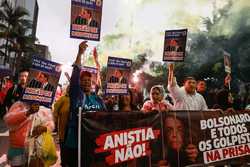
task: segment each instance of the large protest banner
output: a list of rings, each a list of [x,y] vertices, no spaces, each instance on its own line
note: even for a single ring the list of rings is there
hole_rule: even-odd
[[[155,153],[159,150],[160,146],[160,127],[159,113],[155,112],[150,113],[146,114],[142,113],[121,113],[97,112],[92,114],[88,113],[84,113],[82,124],[83,128],[82,138],[83,140],[82,151],[84,155],[84,159],[82,161],[83,166],[112,166],[116,165],[121,166],[136,163],[140,163],[142,167],[144,164],[150,162],[156,157],[156,158],[161,156],[160,151],[156,154],[152,154],[153,152]],[[157,150],[152,151],[155,147]],[[153,147],[152,145],[157,145]]]
[[[132,65],[132,61],[131,59],[127,59],[114,57],[109,57],[108,59],[107,68],[106,85],[105,90],[105,94],[116,95],[123,94],[127,94],[128,92],[128,87],[130,70]]]
[[[61,73],[61,64],[56,63],[51,61],[39,58],[40,57],[33,56],[32,61],[32,67],[29,74],[26,88],[22,98],[25,101],[38,103],[47,107],[51,107],[55,94],[60,77]]]
[[[71,38],[75,38],[91,40],[98,41],[100,40],[101,25],[102,11],[102,4],[103,6],[102,0],[72,0],[71,3],[71,17],[70,36]]]
[[[112,113],[108,112],[84,113],[82,121],[82,151],[84,155],[82,162],[86,167],[91,166],[102,166],[106,167],[111,166],[142,166],[146,167],[157,166],[169,166],[173,167],[196,166],[221,165],[233,164],[237,166],[250,162],[250,132],[250,113],[247,111],[242,111],[222,114],[221,112],[213,111],[172,111],[168,112],[153,112],[149,113],[133,112],[129,113],[123,112],[116,112]]]
[[[177,62],[184,61],[186,45],[187,35],[187,29],[184,29],[180,30],[169,30],[165,31],[164,52],[163,50],[163,61],[170,61]]]

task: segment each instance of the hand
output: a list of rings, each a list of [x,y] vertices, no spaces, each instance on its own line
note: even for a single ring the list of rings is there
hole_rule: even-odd
[[[214,108],[216,109],[212,109],[212,111],[219,112],[221,114],[225,114],[223,110],[219,108]]]
[[[32,137],[36,137],[41,135],[43,133],[47,131],[47,127],[40,125],[39,125],[35,127],[32,132]]]
[[[169,166],[167,160],[160,160],[159,162],[158,160],[157,167],[168,167]]]
[[[30,105],[30,109],[31,110],[27,111],[26,115],[28,116],[35,113],[39,111],[39,109],[40,105],[38,103],[34,103]]]
[[[195,162],[198,155],[198,150],[196,146],[192,144],[188,144],[188,145],[185,150],[185,151],[187,154],[188,159],[192,162]]]
[[[237,112],[233,109],[235,108],[230,107],[232,108],[227,108],[225,112],[228,113],[233,113]]]
[[[88,46],[87,43],[87,41],[84,41],[80,43],[79,46],[78,54],[81,54],[79,55],[83,54]]]
[[[224,80],[224,82],[225,86],[229,86],[230,83],[232,79],[230,75],[231,74],[227,74],[227,75]]]

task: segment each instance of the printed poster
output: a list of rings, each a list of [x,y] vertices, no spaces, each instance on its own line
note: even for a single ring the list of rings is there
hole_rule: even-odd
[[[141,166],[145,167],[160,166],[183,167],[188,166],[222,166],[230,164],[236,166],[240,166],[244,164],[250,163],[250,115],[248,111],[225,112],[224,114],[218,111],[170,111],[166,112],[150,112],[146,113],[138,112],[106,112],[88,113],[84,114],[82,121],[82,144],[82,149],[84,152],[84,158],[82,158],[82,164],[87,167],[90,166],[117,167],[132,166]]]
[[[51,107],[52,103],[53,103],[55,94],[60,77],[61,73],[61,64],[56,63],[51,61],[39,58],[40,57],[33,56],[32,67],[30,70],[29,74],[26,88],[22,98],[25,101],[31,102],[38,103],[47,107]]]
[[[106,85],[105,93],[108,94],[112,95],[127,94],[128,92],[128,87],[130,71],[132,64],[132,60],[128,59],[112,57],[109,57],[108,60],[107,68]]]
[[[70,37],[72,38],[76,38],[88,40],[99,41],[100,39],[101,25],[102,13],[102,9],[103,1],[101,0],[72,0],[71,3],[71,16]]]
[[[184,29],[180,30],[169,30],[165,31],[164,51],[163,54],[163,61],[177,62],[184,61],[185,55],[186,44],[187,36],[187,29]]]

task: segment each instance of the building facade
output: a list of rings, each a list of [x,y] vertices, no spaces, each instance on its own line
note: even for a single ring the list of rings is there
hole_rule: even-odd
[[[32,24],[32,29],[29,30],[26,35],[29,36],[34,37],[32,38],[36,39],[36,34],[37,24],[39,8],[38,5],[37,0],[7,0],[7,1],[11,2],[13,7],[21,6],[21,7],[25,8],[29,12],[29,16],[26,16],[25,20],[26,19],[30,20]],[[5,65],[7,68],[11,68],[10,65],[13,58],[14,60],[14,54],[11,53],[10,56],[10,63],[5,64]],[[1,55],[5,52],[2,50],[0,58],[0,64],[4,65],[4,55]],[[5,44],[6,40],[4,39],[0,39],[0,45]],[[5,0],[0,0],[0,3],[4,2]]]
[[[38,15],[39,9],[37,0],[14,0],[15,6],[19,6],[23,7],[28,10],[29,14],[30,14],[27,18],[27,19],[32,21],[32,26],[33,24],[32,30],[26,35],[33,35],[31,36],[36,37],[36,33],[37,25]]]

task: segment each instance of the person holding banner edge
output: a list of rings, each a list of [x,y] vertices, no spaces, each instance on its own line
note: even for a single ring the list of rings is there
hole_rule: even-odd
[[[78,143],[78,137],[77,133],[78,129],[77,120],[78,120],[77,115],[77,111],[79,107],[82,107],[84,113],[85,112],[102,111],[106,111],[106,108],[101,98],[91,92],[91,73],[84,71],[81,72],[81,57],[84,53],[87,47],[88,47],[87,42],[88,41],[84,41],[80,43],[78,53],[75,62],[73,66],[73,70],[72,75],[70,81],[69,95],[70,99],[70,108],[69,119],[67,123],[67,126],[65,136],[65,140],[63,144],[65,149],[66,164],[71,167],[73,167],[77,166],[78,161],[76,157],[78,157],[77,149]]]

